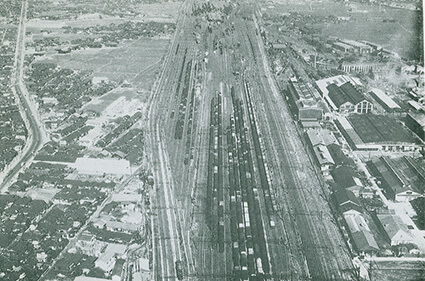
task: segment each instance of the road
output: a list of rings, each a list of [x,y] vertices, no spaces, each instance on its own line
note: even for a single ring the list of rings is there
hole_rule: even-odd
[[[26,17],[28,4],[26,0],[22,4],[15,54],[15,61],[11,79],[12,91],[16,100],[27,129],[28,135],[24,148],[12,162],[6,170],[2,171],[0,178],[0,190],[3,194],[13,182],[16,177],[34,157],[35,153],[47,142],[48,137],[43,124],[39,118],[39,115],[33,101],[31,99],[23,80],[25,51]]]

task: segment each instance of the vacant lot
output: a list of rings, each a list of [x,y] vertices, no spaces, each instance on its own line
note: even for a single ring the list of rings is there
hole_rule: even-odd
[[[75,51],[68,54],[54,56],[54,61],[64,68],[87,70],[93,70],[93,76],[100,77],[106,77],[110,80],[115,81],[122,81],[126,80],[134,86],[141,89],[148,90],[154,81],[156,74],[159,70],[161,59],[167,48],[169,41],[164,39],[150,39],[142,38],[137,40],[124,42],[118,48],[102,49],[92,49]]]

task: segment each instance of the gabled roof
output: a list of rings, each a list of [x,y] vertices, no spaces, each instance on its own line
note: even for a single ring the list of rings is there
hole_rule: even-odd
[[[329,97],[335,105],[335,106],[339,108],[342,105],[350,101],[343,91],[336,85],[334,84],[332,84],[326,87],[329,92],[328,97],[329,95]]]
[[[355,197],[354,193],[349,190],[339,188],[336,192],[333,193],[333,197],[341,212],[343,213],[350,210],[354,210],[359,212],[361,213],[362,212],[362,208],[360,202],[356,196]]]
[[[344,188],[349,188],[358,185],[354,178],[356,177],[356,173],[354,169],[352,167],[348,166],[341,166],[331,171],[331,174],[335,182],[339,187]]]
[[[412,237],[409,230],[405,224],[403,222],[399,216],[391,214],[386,213],[384,214],[377,214],[378,219],[382,225],[385,231],[388,235],[390,239],[393,239],[396,235],[400,235],[400,232],[404,232],[409,238],[413,238]]]
[[[359,252],[366,252],[379,250],[379,246],[378,246],[376,241],[371,233],[365,230],[362,230],[351,234],[355,246]]]
[[[337,85],[333,84],[332,84],[326,87],[329,92],[329,97],[335,105],[335,106],[339,107],[344,104],[349,103],[355,105],[365,100],[365,99],[364,95],[359,92],[350,82],[347,82],[338,87]]]
[[[355,164],[354,160],[345,155],[341,148],[338,144],[337,144],[334,143],[327,146],[328,150],[330,153],[336,165],[340,165],[355,166]]]

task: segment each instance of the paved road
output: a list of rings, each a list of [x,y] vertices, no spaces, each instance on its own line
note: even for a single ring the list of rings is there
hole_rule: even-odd
[[[44,129],[44,126],[40,120],[37,110],[30,98],[29,94],[23,81],[24,62],[25,52],[25,36],[26,30],[25,23],[28,4],[26,0],[22,5],[20,21],[18,32],[15,59],[15,68],[13,71],[11,80],[13,93],[19,102],[19,109],[24,120],[28,133],[27,142],[22,152],[16,157],[18,157],[5,173],[7,173],[1,182],[0,189],[1,192],[5,192],[12,183],[21,170],[32,160],[35,154],[47,140],[47,135]]]

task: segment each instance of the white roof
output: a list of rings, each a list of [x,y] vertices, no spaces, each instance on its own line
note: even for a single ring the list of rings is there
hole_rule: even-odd
[[[400,106],[391,99],[386,93],[379,89],[375,88],[374,88],[370,90],[383,102],[390,108],[393,109],[398,108],[399,110]]]
[[[84,158],[77,158],[75,163],[75,167],[80,174],[98,175],[107,174],[122,175],[126,175],[130,174],[130,163],[128,160],[120,159],[108,159],[88,158],[82,157]]]
[[[75,277],[74,281],[110,281],[112,280],[102,278],[98,278],[85,276],[79,276]]]
[[[419,103],[413,100],[409,101],[408,102],[409,106],[410,105],[417,110],[419,110],[423,109],[422,105]]]
[[[346,44],[348,44],[352,46],[365,48],[369,48],[371,47],[363,43],[357,41],[346,39],[344,40],[340,40]]]
[[[307,131],[307,134],[309,139],[313,146],[320,144],[322,144],[326,146],[336,142],[336,140],[334,136],[331,131],[323,129],[319,129],[315,130],[311,130]]]
[[[363,230],[370,231],[369,227],[365,219],[361,214],[355,213],[352,213],[348,214],[344,214],[344,217],[347,224],[351,233],[352,233]]]
[[[328,93],[327,87],[331,84],[335,84],[339,86],[347,82],[351,82],[353,85],[357,85],[362,86],[362,84],[358,78],[345,75],[339,75],[337,76],[329,77],[324,79],[318,80],[315,82],[318,87],[325,97],[329,94]]]

